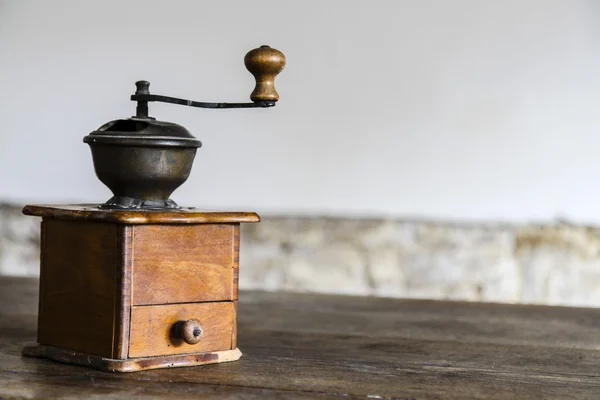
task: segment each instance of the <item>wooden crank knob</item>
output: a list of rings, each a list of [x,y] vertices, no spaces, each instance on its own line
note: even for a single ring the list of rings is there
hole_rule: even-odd
[[[266,45],[264,45],[259,48],[254,49],[247,53],[244,59],[245,66],[251,74],[255,77],[256,85],[250,96],[251,101],[279,101],[279,95],[276,90],[274,84],[275,77],[282,71],[286,63],[286,58],[283,53]]]
[[[196,319],[190,319],[181,324],[180,331],[179,333],[181,338],[187,343],[191,345],[198,343],[201,339],[203,334],[203,330],[200,322]]]

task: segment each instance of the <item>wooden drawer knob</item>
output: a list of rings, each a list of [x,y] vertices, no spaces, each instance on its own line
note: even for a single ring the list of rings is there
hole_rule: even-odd
[[[179,331],[179,336],[187,343],[191,345],[196,344],[201,340],[203,333],[203,329],[201,325],[199,320],[195,319],[191,319],[181,323]]]

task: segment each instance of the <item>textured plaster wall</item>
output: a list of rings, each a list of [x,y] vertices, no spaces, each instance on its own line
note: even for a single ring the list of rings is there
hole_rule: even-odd
[[[240,283],[241,289],[289,290],[364,295],[481,301],[600,306],[600,228],[559,223],[551,225],[461,224],[440,222],[372,219],[268,217],[258,224],[243,225],[242,233]],[[19,207],[3,206],[0,210],[0,274],[37,276],[39,269],[39,219],[21,216]]]
[[[241,280],[243,287],[310,291],[365,295],[505,302],[600,306],[600,229],[566,224],[543,225],[461,224],[438,222],[391,220],[362,220],[319,218],[269,218],[259,225],[246,226],[243,232]]]

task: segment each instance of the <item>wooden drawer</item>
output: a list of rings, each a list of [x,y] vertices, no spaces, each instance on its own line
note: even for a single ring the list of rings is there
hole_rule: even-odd
[[[236,320],[234,302],[222,302],[187,304],[177,304],[153,306],[132,306],[129,350],[129,358],[190,353],[230,350],[235,342],[235,329]],[[202,333],[199,343],[193,344],[188,344],[176,334],[176,324],[184,322],[191,319],[196,319],[201,323]]]
[[[142,225],[134,227],[132,242],[132,272],[132,305],[140,305],[231,300],[237,297],[237,287],[234,288],[234,267],[236,266],[239,238],[239,224],[199,224],[197,225]]]

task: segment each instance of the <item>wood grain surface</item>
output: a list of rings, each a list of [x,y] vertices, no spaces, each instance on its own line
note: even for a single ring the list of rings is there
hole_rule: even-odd
[[[240,224],[234,224],[233,241],[233,247],[232,251],[233,255],[233,261],[232,265],[233,271],[233,281],[231,297],[233,299],[238,299],[239,283],[239,268],[240,246]]]
[[[43,240],[40,290],[45,294],[39,306],[40,312],[38,335],[39,343],[57,346],[106,357],[112,357],[114,348],[115,304],[117,261],[117,225],[92,222],[57,220],[44,220],[43,225]]]
[[[234,300],[233,302],[232,315],[233,319],[231,337],[231,348],[233,349],[237,348],[237,337],[238,331],[237,333],[238,312],[238,300]]]
[[[215,302],[213,303],[179,304],[148,306],[132,306],[131,321],[129,358],[165,355],[230,350],[232,342],[233,302]],[[174,329],[176,322],[184,322],[190,319],[199,319],[203,331],[201,339],[198,343],[191,345],[178,338]]]
[[[176,368],[203,365],[216,363],[237,361],[242,355],[239,349],[235,349],[201,353],[197,353],[173,355],[169,355],[158,357],[144,357],[124,359],[110,359],[74,351],[52,346],[40,345],[34,345],[32,346],[26,346],[23,350],[23,356],[42,358],[60,362],[92,368],[102,371],[123,373],[138,372],[142,370],[147,370],[165,368]]]
[[[23,213],[27,215],[38,216],[46,218],[90,220],[95,221],[128,224],[191,224],[214,223],[252,223],[260,221],[260,217],[254,212],[241,212],[206,210],[191,208],[184,208],[166,211],[138,210],[109,210],[99,209],[97,204],[80,204],[78,205],[28,205],[23,208]]]
[[[138,225],[133,228],[133,251],[134,256],[132,304],[138,305],[232,300],[235,224],[207,224],[205,225]]]
[[[131,307],[132,265],[133,233],[133,226],[129,225],[118,225],[117,230],[117,254],[120,258],[116,271],[115,298],[115,318],[114,322],[115,328],[114,346],[112,359],[127,359],[129,348],[129,338]]]
[[[198,367],[146,371],[124,375],[104,372],[37,359],[21,358],[20,351],[26,343],[35,342],[38,281],[32,279],[18,278],[0,278],[0,398],[40,398],[58,397],[81,398],[164,398],[303,399],[307,398],[344,399],[598,399],[600,391],[600,309],[486,304],[279,293],[240,292],[238,313],[239,345],[244,355],[239,361]]]

